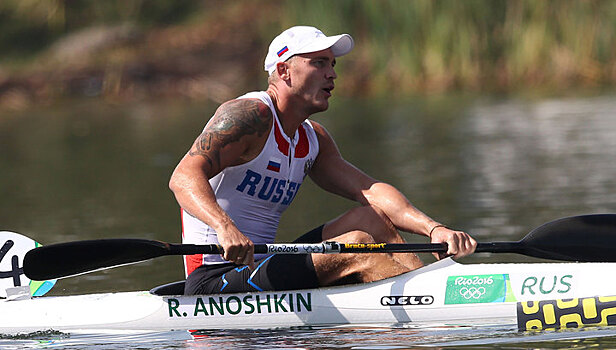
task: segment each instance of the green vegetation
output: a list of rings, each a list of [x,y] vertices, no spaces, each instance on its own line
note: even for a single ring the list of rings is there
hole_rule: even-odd
[[[263,87],[264,77],[260,67],[271,37],[289,26],[301,24],[315,25],[328,34],[348,32],[356,39],[356,50],[341,62],[339,71],[344,77],[339,84],[346,93],[367,95],[428,93],[461,90],[486,91],[504,91],[536,87],[556,89],[613,85],[616,81],[616,1],[606,0],[413,0],[284,0],[193,1],[189,0],[109,0],[103,1],[69,0],[2,0],[0,7],[0,106],[7,91],[15,92],[16,86],[21,86],[23,99],[29,101],[81,93],[75,86],[75,74],[93,76],[92,84],[101,86],[92,95],[130,98],[178,94],[192,98],[224,99],[248,88]],[[50,84],[44,72],[61,72],[63,76]],[[32,72],[39,74],[39,84],[33,88],[31,81]],[[161,80],[178,82],[159,86]],[[93,28],[99,28],[99,33],[87,32]]]
[[[148,1],[140,0],[132,0],[124,1],[120,0],[102,1],[74,0],[3,0],[0,4],[0,50],[5,55],[14,56],[35,54],[46,48],[49,44],[67,34],[86,27],[130,22],[145,26],[160,26],[178,22],[187,18],[188,14],[201,8],[198,2],[190,0],[152,0]]]
[[[613,84],[616,80],[616,1],[547,1],[525,0],[497,1],[472,0],[364,1],[341,0],[321,3],[290,2],[286,9],[288,16],[285,25],[302,22],[318,23],[331,32],[350,31],[359,39],[358,52],[354,56],[362,71],[371,72],[370,80],[376,92],[396,87],[406,93],[420,90],[481,89],[488,88],[492,89],[523,88],[532,85],[568,86],[600,84]]]

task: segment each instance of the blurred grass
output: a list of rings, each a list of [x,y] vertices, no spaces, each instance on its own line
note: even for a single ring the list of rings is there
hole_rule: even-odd
[[[509,89],[541,85],[556,88],[564,86],[614,84],[616,79],[616,1],[539,1],[529,0],[499,1],[467,0],[463,1],[447,0],[436,1],[422,0],[405,2],[392,0],[372,1],[341,0],[329,3],[310,4],[302,2],[289,2],[286,9],[288,15],[281,28],[299,22],[319,24],[330,32],[352,32],[358,40],[358,52],[354,56],[362,70],[371,73],[372,91],[387,91],[394,87],[404,93],[421,90],[438,91],[457,89]]]
[[[260,67],[270,40],[282,30],[294,25],[315,25],[328,34],[346,32],[355,36],[356,48],[339,66],[339,91],[355,95],[392,95],[425,94],[455,91],[508,91],[535,88],[558,90],[574,88],[613,86],[616,82],[616,1],[606,0],[464,0],[361,0],[263,1],[119,0],[98,1],[76,0],[3,0],[0,5],[0,106],[3,93],[20,85],[33,72],[60,71],[69,76],[79,67],[79,75],[99,75],[101,80],[115,82],[113,86],[93,95],[157,95],[148,89],[135,87],[164,79],[185,81],[189,75],[207,76],[210,86],[216,82],[222,86],[210,87],[190,95],[218,100],[232,97],[246,89],[262,88],[265,79]],[[57,54],[62,42],[90,28],[107,28],[111,42],[92,48],[84,54]],[[65,84],[52,96],[62,96],[75,89],[66,88],[68,78],[54,84]],[[166,90],[169,96],[183,83],[158,86],[155,91]],[[131,34],[111,29],[127,25],[133,30]],[[48,76],[43,75],[34,89],[42,89]],[[215,67],[212,71],[196,70],[197,65]],[[37,100],[37,91],[27,93],[26,99]],[[233,75],[229,71],[241,66],[243,70]],[[88,35],[82,42],[76,46],[87,47]],[[210,98],[215,89],[219,96]],[[181,75],[177,67],[184,67]]]

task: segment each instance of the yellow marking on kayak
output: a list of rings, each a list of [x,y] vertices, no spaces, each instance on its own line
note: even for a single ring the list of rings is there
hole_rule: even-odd
[[[601,313],[601,320],[600,324],[601,326],[610,325],[608,318],[608,316],[616,315],[616,307],[610,307],[612,308],[607,308],[602,310]],[[614,318],[613,316],[612,319]],[[610,323],[613,324],[615,323]]]
[[[543,329],[543,325],[541,321],[539,320],[529,320],[531,321],[527,321],[524,329],[527,330],[539,330]]]
[[[601,297],[597,296],[595,297],[536,301],[518,302],[517,307],[518,328],[521,330],[536,330],[570,328],[578,328],[584,326],[603,326],[616,325],[616,296]]]
[[[594,298],[587,298],[582,301],[584,317],[588,319],[594,318],[597,317],[597,310],[596,303]]]
[[[555,324],[556,322],[556,318],[555,314],[554,305],[551,304],[547,304],[543,306],[543,312],[545,320],[545,323],[550,324]]]
[[[523,309],[523,313],[526,314],[533,314],[538,312],[539,310],[539,303],[537,302],[530,301],[528,302],[522,302],[521,304]]]
[[[557,307],[561,309],[572,308],[577,307],[579,304],[579,300],[578,298],[574,298],[574,299],[569,300],[565,300],[561,299],[557,300],[556,299]]]

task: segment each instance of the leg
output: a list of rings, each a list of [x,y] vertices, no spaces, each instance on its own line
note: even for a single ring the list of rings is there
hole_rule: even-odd
[[[251,270],[246,266],[239,266],[228,263],[210,266],[201,266],[193,271],[188,277],[185,284],[184,294],[188,295],[266,291],[277,291],[315,288],[320,285],[316,274],[311,254],[297,255],[275,254],[258,261],[255,270]]]
[[[320,286],[340,285],[342,284],[371,282],[399,275],[411,270],[397,261],[389,253],[367,253],[365,254],[312,254],[312,259],[314,267]],[[361,231],[353,231],[337,236],[336,240],[340,242],[367,243],[374,243],[375,241],[371,235]]]
[[[339,241],[339,237],[347,232],[356,231],[360,231],[370,234],[376,243],[405,243],[404,239],[401,237],[391,221],[380,209],[372,206],[364,206],[354,208],[326,224],[323,229],[323,240],[332,240]],[[414,253],[396,253],[391,254],[396,261],[411,270],[421,267],[423,264],[419,258]],[[351,240],[346,242],[353,243]]]

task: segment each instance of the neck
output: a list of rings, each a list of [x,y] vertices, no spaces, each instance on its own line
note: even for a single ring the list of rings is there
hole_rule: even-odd
[[[291,138],[293,138],[297,130],[303,121],[307,119],[310,116],[297,108],[292,108],[293,104],[289,96],[282,95],[275,87],[270,85],[266,92],[268,93],[273,102],[284,133]]]

